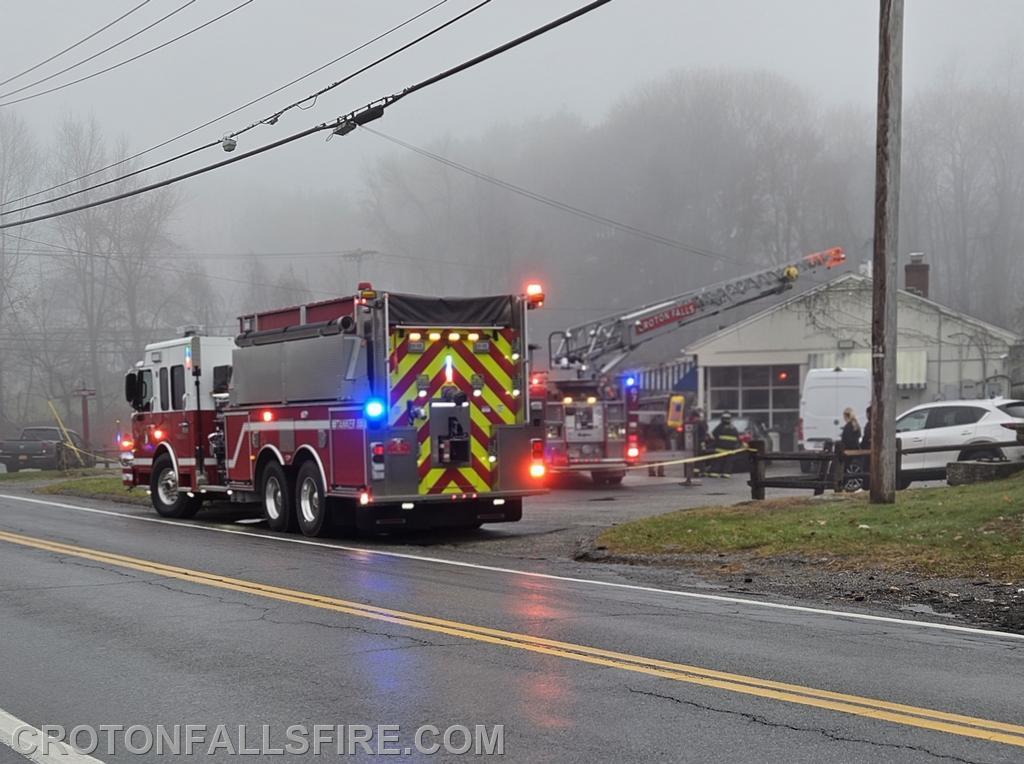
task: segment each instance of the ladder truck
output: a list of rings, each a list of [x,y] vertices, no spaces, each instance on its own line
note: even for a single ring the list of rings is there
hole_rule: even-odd
[[[549,336],[550,373],[534,372],[531,376],[531,422],[545,427],[545,457],[550,475],[589,472],[595,483],[620,484],[628,468],[641,461],[639,423],[639,390],[634,376],[612,374],[618,365],[639,346],[690,324],[789,290],[803,273],[824,267],[829,270],[845,263],[845,250],[836,247],[807,255],[797,261],[747,274],[554,333]]]
[[[121,444],[124,483],[148,490],[155,510],[164,517],[192,518],[206,498],[259,503],[270,529],[320,536],[335,524],[375,532],[433,527],[468,527],[521,520],[523,497],[544,492],[543,429],[528,422],[527,313],[543,303],[543,290],[532,284],[529,294],[447,298],[380,291],[363,282],[352,296],[241,316],[236,337],[208,337],[195,332],[146,346],[142,360],[125,377],[125,398],[133,410],[131,433]]]

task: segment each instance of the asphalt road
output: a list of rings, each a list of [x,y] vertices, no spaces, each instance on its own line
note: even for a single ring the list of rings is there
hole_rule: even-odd
[[[1020,762],[1024,756],[1024,649],[1021,638],[681,596],[671,592],[527,575],[486,567],[486,549],[460,550],[450,537],[427,539],[422,546],[338,539],[316,544],[214,519],[183,525],[156,521],[143,509],[70,499],[81,510],[0,496],[0,709],[32,725],[208,725],[248,726],[248,743],[259,745],[260,725],[268,725],[271,746],[283,746],[288,725],[400,725],[398,751],[410,746],[420,725],[504,725],[504,760],[529,762],[618,760],[803,762],[934,761]],[[628,514],[640,494],[683,490],[666,486],[640,491],[560,492],[536,501],[515,531],[523,535],[550,532],[560,518],[570,530],[596,511]],[[547,574],[580,576],[580,567],[547,560],[536,563]],[[102,761],[145,761],[119,745],[116,754],[94,753]],[[496,567],[533,571],[531,561],[503,558]],[[0,764],[19,758],[0,745]],[[209,761],[234,761],[223,747]],[[452,760],[455,754],[418,755],[406,757]],[[589,502],[609,494],[617,501]]]

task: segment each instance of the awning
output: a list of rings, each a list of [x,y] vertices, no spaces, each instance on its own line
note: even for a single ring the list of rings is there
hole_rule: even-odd
[[[897,354],[897,388],[902,389],[925,389],[927,385],[927,350],[899,350]],[[808,355],[808,368],[862,368],[871,369],[871,353],[866,350],[853,350],[851,351],[837,351],[814,353]]]

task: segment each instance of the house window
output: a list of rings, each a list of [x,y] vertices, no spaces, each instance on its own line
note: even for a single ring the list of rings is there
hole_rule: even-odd
[[[760,365],[746,366],[711,367],[707,372],[709,418],[717,418],[727,410],[736,416],[755,420],[766,429],[778,430],[781,448],[789,449],[794,447],[794,430],[799,414],[800,374],[798,365]]]

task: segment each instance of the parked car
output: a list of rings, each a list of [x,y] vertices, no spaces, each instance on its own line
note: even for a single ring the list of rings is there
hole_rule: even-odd
[[[17,472],[21,469],[29,468],[48,469],[63,469],[81,464],[85,466],[94,466],[93,457],[82,454],[80,462],[74,451],[66,445],[62,431],[56,427],[30,427],[22,430],[19,439],[0,441],[0,464],[3,464],[8,472]],[[71,443],[77,449],[84,449],[83,439],[76,432],[68,431]]]
[[[766,428],[758,421],[750,417],[732,417],[732,423],[739,433],[740,441],[747,444],[753,440],[768,441],[768,433]],[[720,422],[720,418],[716,418],[709,421],[708,426],[708,431],[709,435],[713,432]]]
[[[870,370],[854,368],[824,368],[809,370],[806,375],[800,401],[800,416],[797,429],[797,446],[800,451],[821,451],[827,441],[839,441],[843,426],[843,411],[848,407],[853,409],[862,426],[867,422],[866,411],[872,395]],[[800,462],[802,472],[811,472],[817,468],[817,462]]]
[[[948,446],[948,450],[935,453],[903,455],[899,483],[903,488],[915,480],[946,479],[946,464],[953,461],[996,459],[1024,460],[1024,447],[1011,447],[964,451],[963,446],[1008,442],[1012,440],[1003,424],[1024,422],[1024,401],[1004,399],[941,401],[914,407],[897,418],[896,425],[897,435],[904,449],[925,448]]]

